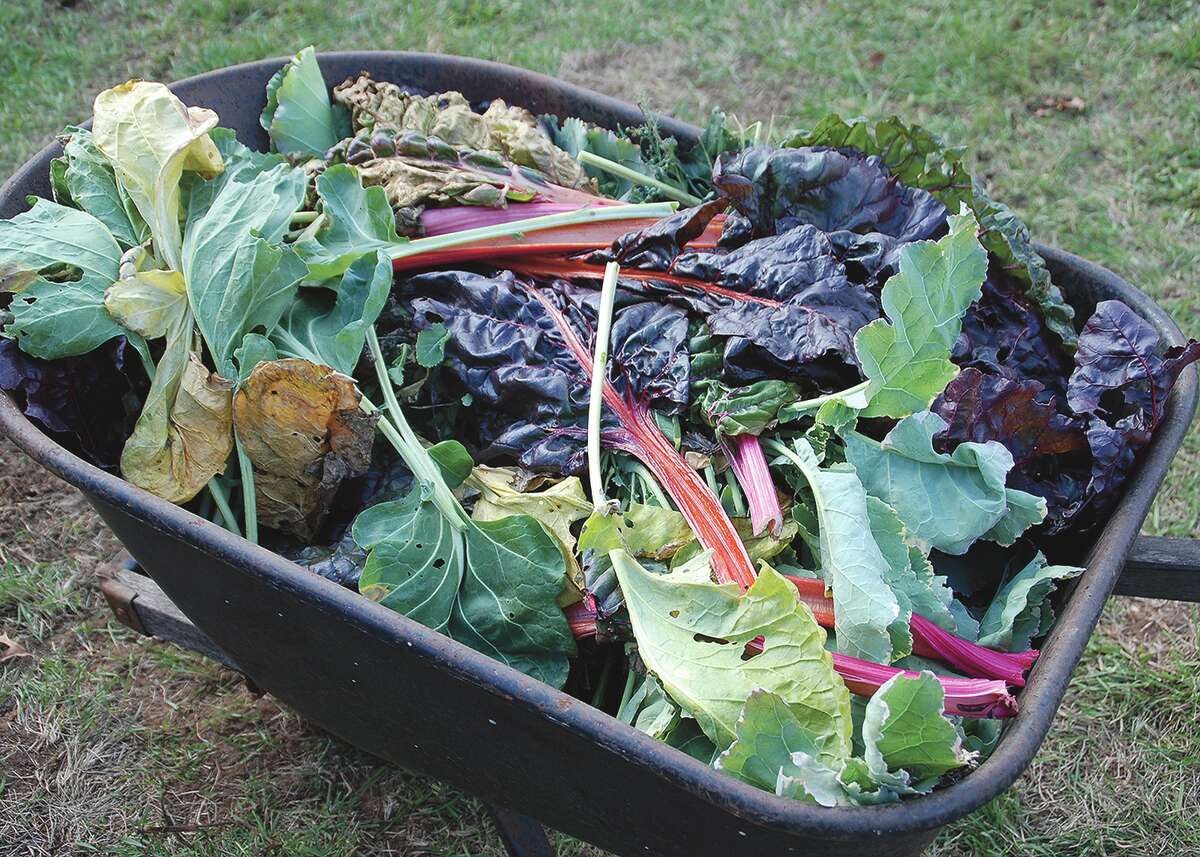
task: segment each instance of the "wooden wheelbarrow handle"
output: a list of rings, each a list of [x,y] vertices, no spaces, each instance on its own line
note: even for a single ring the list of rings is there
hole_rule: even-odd
[[[1114,589],[1116,595],[1146,597],[1200,603],[1200,539],[1139,536],[1131,548],[1122,573]]]

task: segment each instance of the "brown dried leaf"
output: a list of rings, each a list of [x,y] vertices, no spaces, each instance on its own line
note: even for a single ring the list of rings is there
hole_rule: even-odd
[[[314,536],[339,484],[345,479],[367,471],[377,416],[365,414],[359,407],[361,396],[352,379],[326,366],[295,358],[259,363],[234,399],[233,418],[236,431],[254,467],[259,521],[268,526],[289,532],[306,541]]]
[[[11,638],[6,634],[0,634],[0,664],[15,660],[19,658],[31,658],[32,654],[22,644]]]

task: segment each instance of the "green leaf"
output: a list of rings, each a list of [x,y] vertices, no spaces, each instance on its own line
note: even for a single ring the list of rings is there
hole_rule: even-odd
[[[651,675],[647,674],[616,715],[617,719],[642,731],[657,739],[664,740],[680,722],[680,709],[666,693],[659,682]]]
[[[462,535],[423,495],[419,485],[401,500],[379,504],[365,510],[355,518],[352,533],[359,546],[370,551],[359,582],[359,591],[366,597],[438,631],[446,631],[463,576],[465,555]]]
[[[54,166],[61,167],[61,173],[56,182],[56,196],[61,193],[73,204],[100,220],[124,248],[140,245],[149,236],[149,230],[144,220],[117,180],[111,164],[95,146],[90,130],[70,126],[64,146],[63,156],[54,162]]]
[[[585,522],[579,541],[579,551],[593,550],[603,554],[619,549],[624,549],[634,556],[664,561],[672,558],[684,547],[695,541],[695,536],[683,515],[672,509],[634,503],[626,510],[606,514],[593,514]]]
[[[1055,590],[1058,581],[1073,578],[1082,573],[1083,569],[1069,566],[1049,566],[1040,551],[1029,564],[1003,586],[994,598],[980,623],[978,643],[981,645],[1006,651],[1024,651],[1031,648],[1033,640],[1048,632],[1054,621],[1054,614],[1049,599]]]
[[[527,514],[537,519],[556,540],[562,554],[567,576],[574,586],[576,597],[583,591],[585,583],[575,552],[576,539],[571,526],[587,517],[592,509],[592,503],[588,500],[578,477],[568,477],[537,491],[518,491],[512,487],[516,473],[513,469],[479,466],[468,472],[470,485],[480,492],[472,511],[472,519],[479,521],[496,520],[514,514]]]
[[[367,329],[374,323],[386,303],[391,288],[393,276],[391,261],[383,253],[369,253],[355,260],[342,276],[335,295],[326,289],[304,288],[292,303],[272,334],[281,353],[327,365],[347,375],[352,374],[362,354]]]
[[[926,409],[958,371],[949,356],[961,329],[961,318],[972,302],[979,298],[987,270],[987,255],[976,239],[977,223],[969,213],[950,217],[950,233],[936,242],[922,241],[906,244],[900,251],[899,272],[889,279],[882,290],[882,306],[888,320],[878,319],[859,330],[855,337],[855,350],[868,380],[862,416],[902,416]],[[860,406],[854,399],[849,404]]]
[[[695,419],[704,421],[722,435],[754,434],[758,435],[779,421],[781,410],[801,397],[800,388],[795,384],[775,379],[760,380],[746,386],[731,388],[713,378],[693,384],[693,396],[692,413]]]
[[[348,165],[340,164],[329,168],[316,179],[316,188],[323,205],[323,221],[315,236],[297,240],[295,247],[308,265],[313,280],[324,280],[341,274],[357,259],[366,254],[387,249],[402,241],[396,231],[394,213],[382,188],[375,186],[364,188],[356,171]]]
[[[829,727],[839,725],[823,716],[812,717],[810,711],[800,706],[790,706],[776,694],[760,689],[752,692],[747,699],[736,725],[736,741],[716,759],[715,768],[765,790],[774,792],[781,774],[794,776],[800,773],[793,761],[793,754],[804,753],[827,764],[838,764],[845,758],[846,750],[840,732]]]
[[[280,164],[245,181],[230,181],[218,192],[207,211],[188,226],[183,245],[183,272],[192,309],[219,372],[226,377],[237,377],[232,354],[248,333],[261,329],[269,333],[292,302],[307,268],[292,248],[271,246],[281,239],[291,217],[303,201],[307,183],[304,172]]]
[[[123,330],[105,311],[102,291],[98,292],[76,281],[61,283],[40,279],[15,297],[8,308],[14,319],[4,330],[5,335],[17,339],[23,351],[41,359],[51,360],[88,353],[110,339],[123,334]]]
[[[438,365],[444,358],[445,345],[449,337],[449,333],[444,324],[438,321],[429,327],[421,330],[418,334],[415,345],[415,357],[418,364],[425,368],[431,368]]]
[[[705,734],[720,748],[728,747],[736,738],[736,726],[745,699],[758,688],[778,694],[787,703],[805,711],[805,723],[821,725],[818,732],[831,735],[830,744],[849,750],[851,728],[849,695],[824,647],[825,635],[806,607],[796,600],[793,586],[767,566],[743,596],[736,585],[711,583],[707,566],[677,570],[664,575],[650,574],[622,549],[610,553],[628,609],[641,657],[673,699],[698,722]],[[745,646],[762,635],[763,652],[743,660]]]
[[[460,592],[451,617],[450,635],[477,650],[556,687],[563,687],[569,670],[568,658],[576,653],[574,637],[557,600],[564,584],[564,567],[558,544],[535,519],[526,515],[513,515],[494,521],[475,521],[466,531],[467,563]]]
[[[86,212],[38,199],[32,209],[0,223],[0,291],[18,292],[8,308],[14,319],[4,330],[5,335],[17,339],[25,353],[48,360],[88,353],[108,340],[125,332],[104,309],[104,290],[117,279],[122,250],[105,225]]]
[[[88,213],[38,198],[30,210],[0,223],[0,290],[20,292],[45,272],[68,270],[77,272],[79,285],[101,292],[116,280],[122,250],[103,223]]]
[[[430,446],[427,450],[428,454],[440,467],[447,486],[453,489],[462,484],[471,474],[474,467],[474,463],[469,453],[463,444],[456,440],[449,439]]]
[[[983,537],[1006,547],[1013,545],[1025,530],[1042,522],[1047,514],[1047,503],[1044,498],[1019,490],[1008,488],[1006,492],[1007,510],[1005,516]]]
[[[912,613],[918,613],[948,631],[955,632],[958,626],[950,610],[954,595],[945,577],[935,575],[932,565],[922,551],[909,543],[909,534],[897,512],[886,503],[873,496],[868,496],[868,510],[873,538],[888,561],[890,570],[887,581],[901,604],[904,627],[900,630],[893,626],[893,640],[899,635],[905,642],[904,646],[897,644],[897,651],[911,651],[911,636],[908,626]]]
[[[957,728],[944,716],[944,690],[933,673],[926,671],[914,678],[901,673],[887,681],[867,703],[862,732],[867,766],[876,782],[886,784],[893,776],[918,793],[928,792],[942,774],[968,763],[969,757],[961,747],[962,737]]]
[[[206,177],[216,176],[223,168],[222,157],[207,133],[217,125],[217,114],[205,108],[187,107],[163,84],[140,81],[130,81],[101,93],[96,99],[92,132],[94,145],[109,161],[122,187],[148,226],[154,241],[154,252],[164,269],[181,270],[180,180],[185,170],[195,171]]]
[[[345,119],[336,116],[312,46],[308,46],[301,51],[271,78],[267,86],[267,103],[260,118],[260,124],[269,133],[275,149],[279,152],[303,158],[320,157],[343,137]]]
[[[260,334],[250,333],[243,338],[241,346],[234,350],[234,358],[238,368],[238,383],[244,382],[259,363],[275,361],[279,356],[278,351],[270,340]]]
[[[1006,475],[1013,465],[1012,455],[1002,444],[992,441],[982,444],[971,442],[961,443],[952,454],[937,453],[933,447],[934,436],[945,428],[945,421],[928,410],[902,419],[880,443],[853,432],[843,434],[848,461],[855,466],[868,492],[894,508],[913,537],[945,553],[963,554],[972,543],[997,527],[997,535],[1009,536],[1033,522],[1032,506],[1044,516],[1045,503],[1022,505],[1010,512],[1010,493],[1005,487]],[[1020,502],[1027,496],[1015,491]]]
[[[559,129],[557,117],[545,117],[554,143],[574,158],[584,151],[595,154],[652,178],[652,171],[643,161],[640,147],[625,137],[607,129],[585,123],[577,117],[569,117],[563,121]],[[597,182],[597,187],[602,195],[616,199],[629,199],[640,186],[629,179],[617,176],[589,165],[584,165],[585,172]]]
[[[962,734],[943,714],[944,691],[932,672],[922,672],[917,678],[899,673],[883,685],[866,703],[862,729],[864,757],[844,756],[841,760],[817,756],[803,749],[792,754],[790,768],[781,768],[774,788],[778,794],[827,806],[874,805],[898,801],[902,795],[929,793],[941,775],[971,762],[974,756],[962,749]]]
[[[884,664],[892,662],[896,641],[903,636],[902,624],[907,622],[896,595],[888,584],[892,569],[873,537],[867,502],[867,493],[854,468],[842,464],[824,470],[819,468],[814,453],[805,441],[797,440],[787,459],[799,468],[813,493],[818,521],[820,563],[823,577],[832,588],[838,649],[846,654]]]

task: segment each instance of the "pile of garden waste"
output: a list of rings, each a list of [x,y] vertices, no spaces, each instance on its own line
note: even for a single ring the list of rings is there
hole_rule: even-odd
[[[49,178],[53,194],[0,226],[0,385],[41,429],[87,460],[528,675],[574,694],[727,774],[777,794],[830,806],[894,802],[960,776],[992,750],[1053,620],[1054,590],[1082,570],[1052,562],[1104,522],[1157,425],[1173,382],[1200,344],[1164,349],[1154,328],[1120,301],[1101,301],[1085,319],[1064,301],[1020,221],[967,173],[964,152],[903,121],[826,118],[811,129],[778,135],[715,112],[697,142],[663,135],[655,119],[613,132],[573,117],[538,116],[498,98],[485,103],[359,76],[328,90],[311,47],[271,78],[261,118],[272,151],[247,149],[210,109],[185,105],[162,84],[131,80],[98,95],[90,129],[67,128]]]

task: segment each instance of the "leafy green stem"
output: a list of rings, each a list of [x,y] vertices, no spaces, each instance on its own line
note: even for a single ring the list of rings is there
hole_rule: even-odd
[[[224,486],[220,481],[220,477],[213,477],[208,483],[207,487],[223,519],[225,528],[236,535],[241,535],[241,531],[238,525],[236,517],[232,509]]]
[[[258,533],[257,510],[253,466],[235,429],[234,438],[242,486],[243,504],[243,516],[245,527],[245,537],[253,543],[258,544]]]
[[[432,501],[447,520],[459,530],[463,530],[468,519],[460,504],[447,484],[438,466],[424,449],[418,437],[409,424],[396,397],[378,339],[373,327],[367,327],[367,341],[387,411],[381,414],[378,428],[394,447],[418,481],[430,487]],[[368,413],[380,410],[363,396],[362,403],[363,407]]]
[[[633,169],[611,160],[587,151],[581,151],[577,157],[580,162],[619,177],[641,185],[653,188],[668,198],[689,206],[695,206],[701,204],[702,200],[686,192],[673,187]]]
[[[800,401],[785,407],[790,418],[797,417],[802,414],[814,412],[828,402],[838,400],[845,400],[857,394],[865,393],[869,385],[870,381],[864,381],[844,390]]]

